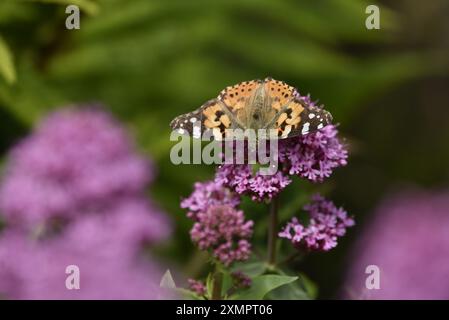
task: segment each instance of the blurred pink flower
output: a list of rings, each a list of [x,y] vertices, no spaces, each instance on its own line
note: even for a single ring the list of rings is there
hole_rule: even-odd
[[[44,224],[53,218],[68,219],[86,210],[103,208],[108,206],[110,202],[143,193],[153,175],[151,166],[148,160],[135,153],[133,145],[124,130],[109,114],[91,108],[80,110],[70,109],[57,112],[43,121],[33,134],[25,139],[14,148],[10,154],[3,183],[0,189],[0,209],[4,214],[8,223],[29,227]]]
[[[59,111],[44,121],[34,134],[27,138],[12,151],[6,167],[6,174],[0,189],[0,209],[6,220],[6,227],[0,235],[0,295],[13,299],[154,299],[171,297],[158,284],[163,273],[154,261],[143,255],[144,245],[167,239],[171,229],[169,219],[146,198],[145,190],[152,177],[152,171],[148,161],[136,153],[125,132],[111,116],[98,110],[73,110]],[[68,276],[65,272],[68,265],[77,265],[80,270],[80,290],[68,290],[64,284]]]
[[[407,191],[395,196],[390,197],[383,201],[374,213],[373,220],[367,223],[366,228],[356,244],[343,288],[343,294],[345,298],[360,299],[449,299],[449,192],[434,193],[423,191]],[[380,270],[380,289],[366,289],[365,284],[366,279],[369,275],[364,272],[369,265],[377,265]]]
[[[169,297],[168,293],[159,288],[159,281],[163,273],[157,265],[145,259],[136,252],[138,247],[127,237],[134,229],[136,238],[145,236],[139,220],[125,226],[120,223],[123,219],[122,214],[118,213],[111,216],[86,216],[74,221],[64,233],[56,237],[39,241],[33,241],[14,231],[5,231],[0,238],[0,293],[10,299],[157,299]],[[68,276],[65,272],[68,265],[76,265],[80,271],[80,290],[68,290],[65,285]]]

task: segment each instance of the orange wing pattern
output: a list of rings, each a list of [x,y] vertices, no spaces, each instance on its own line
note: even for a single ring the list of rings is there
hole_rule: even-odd
[[[301,116],[305,108],[300,102],[295,99],[289,102],[288,102],[287,106],[283,112],[278,116],[276,123],[276,127],[278,131],[278,136],[285,138],[294,134],[298,130],[301,123]]]
[[[206,129],[211,129],[215,139],[220,140],[225,137],[226,129],[230,128],[231,124],[231,120],[225,112],[221,103],[216,99],[210,101],[202,106],[203,124]]]
[[[272,103],[272,107],[277,111],[280,111],[281,107],[285,106],[294,96],[298,92],[294,87],[290,86],[283,81],[275,80],[271,78],[265,78],[265,88],[266,92],[271,99]]]
[[[229,109],[233,112],[237,111],[244,108],[247,104],[246,103],[262,82],[261,80],[254,80],[242,82],[233,86],[229,86],[222,90],[218,98],[224,102]]]

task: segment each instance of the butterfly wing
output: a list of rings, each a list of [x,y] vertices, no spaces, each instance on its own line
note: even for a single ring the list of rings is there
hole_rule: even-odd
[[[170,126],[172,130],[180,134],[193,136],[199,138],[204,129],[202,125],[202,112],[203,106],[192,112],[180,115],[175,118],[170,122]]]
[[[234,128],[236,127],[232,120],[233,118],[232,114],[224,104],[223,102],[218,99],[211,99],[195,111],[181,115],[172,120],[170,124],[171,128],[181,134],[189,135],[199,139],[206,131],[210,130],[213,136],[217,140],[222,140],[226,135],[227,129]]]
[[[320,107],[312,106],[305,101],[299,98],[299,94],[296,88],[290,86],[284,82],[275,80],[268,77],[265,81],[265,90],[269,98],[269,102],[276,113],[274,117],[267,125],[267,129],[277,129],[279,138],[286,138],[306,134],[317,131],[333,121],[330,113]]]
[[[239,114],[239,111],[244,111],[249,104],[250,100],[253,96],[258,87],[264,82],[260,80],[253,80],[251,81],[245,81],[240,83],[233,86],[229,86],[220,92],[218,99],[222,101],[236,116]]]
[[[283,138],[301,135],[305,135],[309,133],[315,132],[332,123],[332,115],[323,108],[315,106],[311,106],[304,101],[296,98],[287,106],[286,110],[287,118],[281,122],[278,118],[277,124],[280,129],[284,128],[282,135]],[[299,112],[302,106],[303,110]]]

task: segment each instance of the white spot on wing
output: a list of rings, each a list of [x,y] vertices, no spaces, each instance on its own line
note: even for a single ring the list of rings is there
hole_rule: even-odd
[[[308,117],[310,118],[308,119],[312,119],[316,116],[315,115],[314,113],[310,113]]]
[[[201,130],[200,126],[193,126],[193,137],[196,138],[200,138],[201,136]]]
[[[284,138],[286,138],[291,131],[292,126],[290,125],[286,126],[286,127],[281,137]]]
[[[319,129],[323,128],[323,124],[321,122],[317,127],[317,129]]]
[[[307,122],[303,125],[303,127],[301,132],[303,135],[308,133],[309,132],[309,128],[310,124],[311,123]]]
[[[192,117],[190,120],[191,123],[194,123],[198,120],[194,117]]]

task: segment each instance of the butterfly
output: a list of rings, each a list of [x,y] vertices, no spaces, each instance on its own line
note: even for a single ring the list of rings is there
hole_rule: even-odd
[[[214,139],[221,140],[231,135],[232,131],[236,129],[248,130],[247,129],[268,131],[275,130],[276,137],[282,139],[306,134],[317,131],[332,122],[332,117],[330,113],[322,108],[309,103],[299,95],[298,90],[282,81],[275,80],[269,77],[263,80],[255,80],[242,82],[233,86],[229,86],[220,92],[217,98],[208,101],[195,111],[181,115],[172,120],[170,124],[171,128],[181,134],[191,135],[195,138],[201,138],[201,133],[211,129]]]

